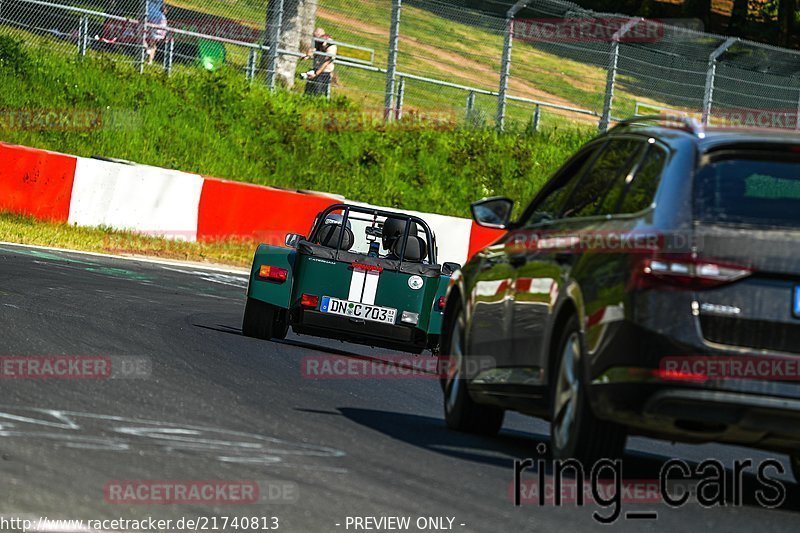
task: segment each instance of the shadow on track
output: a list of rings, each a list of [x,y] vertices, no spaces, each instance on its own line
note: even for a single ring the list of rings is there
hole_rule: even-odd
[[[511,468],[513,459],[535,456],[537,444],[548,441],[545,436],[506,430],[496,437],[487,437],[448,430],[442,419],[412,414],[343,407],[338,409],[344,417],[356,423],[407,443],[442,454],[468,461]]]

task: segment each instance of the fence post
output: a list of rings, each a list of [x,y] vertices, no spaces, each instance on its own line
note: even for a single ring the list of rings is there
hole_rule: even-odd
[[[278,11],[277,15],[276,26],[271,33],[270,43],[268,52],[267,73],[267,84],[270,90],[274,90],[276,83],[276,70],[279,45],[283,22],[284,0],[278,0]]]
[[[475,92],[470,90],[467,96],[466,107],[466,111],[465,118],[468,123],[471,119],[473,114],[475,102]]]
[[[513,42],[513,33],[514,19],[519,11],[529,4],[531,0],[521,0],[517,2],[507,11],[505,24],[504,43],[503,51],[501,61],[500,80],[498,94],[498,100],[497,111],[495,119],[497,131],[503,131],[505,126],[505,116],[507,101],[508,82],[510,73],[511,57]]]
[[[710,118],[713,99],[713,94],[715,81],[716,67],[718,59],[725,51],[738,41],[738,38],[728,38],[725,42],[713,51],[709,56],[704,93],[701,121],[703,125],[707,125]]]
[[[403,115],[403,111],[405,88],[405,77],[399,75],[399,80],[396,99],[396,120],[402,120]]]
[[[257,62],[257,49],[253,48],[250,52],[248,59],[248,62],[246,70],[246,78],[251,81],[255,78],[255,74]]]
[[[800,91],[798,91],[798,101],[795,119],[795,130],[800,131]]]
[[[399,37],[400,15],[402,4],[402,0],[392,0],[392,10],[390,32],[386,78],[385,91],[384,120],[391,121],[394,115],[393,111],[394,107],[395,85],[395,80],[397,65],[397,58]]]
[[[636,18],[630,20],[616,31],[612,37],[612,43],[607,78],[603,109],[601,118],[598,126],[599,132],[604,132],[608,129],[611,119],[611,114],[613,106],[613,99],[618,67],[620,39],[633,27],[640,22],[644,20],[643,18]]]
[[[605,94],[602,115],[598,126],[599,132],[605,132],[608,128],[610,120],[611,109],[613,104],[613,97],[618,63],[619,51],[619,41],[615,38],[612,42],[610,60],[607,74],[607,78]]]
[[[88,46],[88,17],[84,15],[79,20],[78,44],[79,48],[79,53],[83,58],[86,54]]]
[[[539,131],[540,120],[541,116],[541,111],[540,107],[537,103],[532,116],[531,127],[532,131],[537,132]]]
[[[143,5],[143,12],[140,27],[142,33],[141,36],[141,45],[139,65],[139,73],[143,74],[146,60],[146,40],[148,28],[147,29],[148,22],[149,0],[144,0]]]
[[[511,52],[513,41],[513,17],[506,18],[506,25],[503,50],[501,62],[500,83],[498,94],[498,104],[496,118],[496,127],[499,131],[503,131],[505,126],[505,116],[507,101],[508,78],[510,73]]]
[[[164,69],[168,76],[171,75],[173,65],[174,55],[174,39],[170,35],[167,40],[164,55]]]

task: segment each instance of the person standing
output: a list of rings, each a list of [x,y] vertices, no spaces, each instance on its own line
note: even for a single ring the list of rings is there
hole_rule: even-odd
[[[166,15],[167,9],[166,4],[162,3],[159,9],[153,9],[148,15],[148,23],[153,26],[145,35],[145,46],[149,65],[153,64],[158,45],[166,40],[168,23]]]
[[[305,95],[327,95],[335,67],[334,63],[337,52],[337,46],[331,43],[331,38],[322,28],[318,28],[313,32],[314,40],[314,49],[307,52],[304,59],[308,59],[313,57],[313,69],[307,73],[306,77],[307,81],[305,89]]]

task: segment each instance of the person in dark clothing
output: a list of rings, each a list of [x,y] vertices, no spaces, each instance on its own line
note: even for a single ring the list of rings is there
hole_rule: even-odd
[[[317,28],[314,32],[314,49],[309,51],[305,56],[306,60],[313,57],[313,69],[302,75],[307,81],[305,89],[305,94],[310,95],[327,95],[335,67],[334,62],[338,47],[330,42],[331,38],[322,28]]]

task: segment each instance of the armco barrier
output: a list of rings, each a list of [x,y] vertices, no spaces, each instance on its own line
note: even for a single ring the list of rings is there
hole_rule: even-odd
[[[85,226],[103,226],[190,241],[200,240],[207,241],[233,237],[252,238],[280,246],[287,232],[306,234],[319,211],[342,199],[319,193],[305,193],[199,176],[194,174],[148,166],[77,157],[0,143],[0,211],[30,215],[40,219],[72,223]],[[437,236],[440,262],[451,261],[463,264],[471,255],[499,237],[503,232],[478,227],[468,219],[410,211],[404,211],[421,217],[430,224]]]
[[[204,179],[198,175],[148,166],[125,164],[86,158],[79,158],[77,163],[68,222],[84,226],[101,226],[130,229],[139,233],[167,236],[174,239],[195,241],[198,225],[198,208]]]
[[[0,143],[0,211],[4,211],[33,216],[39,219],[62,222],[66,222],[68,218],[77,158],[56,153]]]
[[[324,208],[337,202],[334,198],[322,195],[316,195],[210,178],[205,178],[200,198],[197,228],[197,239],[208,241],[234,236],[253,237],[270,244],[283,245],[285,234],[289,232],[307,234],[316,214]]]

